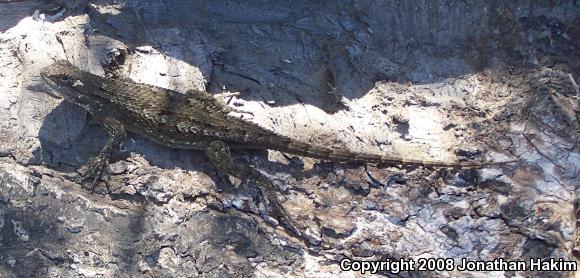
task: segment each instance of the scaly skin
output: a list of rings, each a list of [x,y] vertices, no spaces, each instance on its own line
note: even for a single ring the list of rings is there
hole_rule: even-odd
[[[67,99],[84,107],[97,119],[111,117],[117,120],[129,131],[146,137],[160,144],[171,148],[205,150],[212,141],[221,141],[234,149],[271,149],[298,155],[340,162],[418,165],[430,167],[478,167],[510,163],[515,161],[489,162],[449,162],[416,160],[377,154],[358,153],[327,148],[299,141],[273,132],[238,117],[229,115],[232,109],[216,100],[209,94],[199,91],[190,91],[186,94],[181,94],[171,90],[149,85],[136,83],[128,79],[117,80],[107,79],[81,70],[62,60],[44,69],[41,74],[45,81]]]

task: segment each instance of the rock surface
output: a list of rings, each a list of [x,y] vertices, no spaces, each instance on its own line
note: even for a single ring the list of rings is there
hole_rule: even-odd
[[[555,258],[577,261],[580,254],[579,209],[578,86],[580,69],[580,5],[573,1],[309,1],[197,1],[193,0],[61,1],[54,9],[41,1],[0,1],[0,176],[0,277],[111,277],[346,276],[361,276],[360,271],[342,272],[339,266],[340,259],[365,260],[448,258],[473,260]],[[279,200],[305,236],[301,239],[268,221],[259,190],[241,180],[235,189],[220,179],[202,153],[166,149],[135,135],[122,145],[129,155],[110,165],[107,182],[92,194],[74,182],[80,168],[105,145],[106,134],[83,109],[56,98],[38,76],[41,68],[63,58],[86,70],[113,78],[127,78],[184,92],[193,88],[212,92],[258,124],[299,139],[331,147],[433,160],[502,159],[517,157],[521,163],[474,170],[406,168],[351,165],[287,157],[277,152],[236,154],[271,178],[279,189]],[[484,273],[452,271],[402,272],[403,277],[470,276]],[[489,272],[493,276],[533,275],[537,272]],[[573,276],[564,272],[551,272],[554,277]]]

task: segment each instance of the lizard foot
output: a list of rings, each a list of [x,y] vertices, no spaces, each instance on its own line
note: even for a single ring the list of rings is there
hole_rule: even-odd
[[[268,189],[261,189],[262,193],[264,196],[264,200],[270,209],[274,218],[279,220],[283,227],[284,227],[301,238],[302,234],[292,219],[290,218],[277,200],[276,196],[272,196],[268,193]],[[271,218],[271,216],[267,215],[261,215],[265,219]],[[276,225],[279,223],[271,223]],[[271,196],[265,196],[269,194]]]
[[[81,172],[81,177],[77,182],[84,186],[88,180],[93,179],[86,187],[87,188],[94,192],[94,191],[100,180],[108,165],[109,160],[108,155],[102,153],[97,156],[89,160],[85,171]]]
[[[88,188],[90,188],[93,193],[101,178],[103,173],[107,168],[113,151],[119,144],[126,135],[124,126],[117,119],[110,117],[106,117],[102,118],[98,118],[99,122],[105,127],[109,134],[109,139],[98,156],[90,160],[87,166],[87,170],[83,173],[81,173],[81,178],[80,183],[83,184],[87,180],[92,177],[93,179]],[[108,186],[107,189],[109,191]]]
[[[286,213],[277,200],[276,191],[275,187],[271,181],[257,170],[247,165],[234,162],[230,152],[229,146],[223,142],[219,141],[215,141],[210,144],[206,150],[206,154],[212,164],[222,173],[231,175],[243,180],[246,179],[251,181],[257,184],[273,213],[276,218],[280,219],[283,226],[298,236],[302,236],[302,234],[297,227]]]

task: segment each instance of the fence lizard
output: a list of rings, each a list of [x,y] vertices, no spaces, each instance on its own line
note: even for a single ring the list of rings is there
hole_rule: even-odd
[[[200,150],[204,151],[211,162],[221,173],[232,175],[242,179],[250,179],[262,186],[264,194],[268,199],[275,213],[289,221],[276,201],[274,186],[268,179],[251,166],[233,163],[229,149],[271,149],[298,155],[339,162],[349,162],[391,164],[408,164],[432,167],[478,167],[508,163],[513,161],[491,162],[470,162],[464,163],[415,160],[383,155],[351,152],[318,146],[277,134],[258,125],[229,114],[234,110],[205,92],[191,90],[184,94],[167,89],[135,82],[128,79],[109,79],[83,71],[66,61],[59,61],[42,70],[41,75],[45,82],[67,100],[83,107],[107,130],[110,136],[108,142],[99,154],[89,162],[88,171],[84,174],[84,178],[93,176],[97,181],[108,163],[110,151],[126,136],[126,131],[141,135],[161,145],[172,148]]]

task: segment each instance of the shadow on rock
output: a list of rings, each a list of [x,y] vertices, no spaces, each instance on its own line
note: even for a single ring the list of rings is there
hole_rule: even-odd
[[[66,251],[67,247],[67,236],[62,234],[64,227],[61,226],[54,211],[47,213],[47,206],[37,205],[32,208],[20,208],[0,201],[0,252],[1,256],[0,263],[0,268],[3,268],[13,275],[20,277],[39,277],[48,275],[47,270],[50,266],[60,265],[72,262]]]
[[[40,5],[41,1],[0,1],[0,34],[8,30],[16,25],[23,19],[32,15],[35,9]]]
[[[143,224],[144,210],[138,205],[133,205],[119,212],[110,199],[90,195],[64,184],[59,184],[53,179],[39,181],[31,177],[27,179],[20,179],[13,173],[0,169],[0,269],[19,277],[45,277],[58,274],[63,277],[77,276],[79,272],[96,270],[104,271],[114,265],[113,272],[132,273],[137,257],[136,243],[144,231]],[[62,273],[49,273],[54,265]],[[76,264],[79,268],[71,267]]]
[[[435,8],[406,3],[375,1],[350,2],[346,1],[305,2],[299,5],[283,1],[247,1],[240,3],[217,1],[198,1],[166,0],[133,2],[115,14],[105,14],[93,9],[89,12],[92,28],[101,30],[100,34],[123,42],[131,49],[141,46],[151,46],[161,53],[199,68],[208,82],[208,92],[221,92],[224,87],[233,92],[241,92],[240,97],[246,100],[264,101],[273,106],[283,106],[304,103],[316,106],[328,112],[335,112],[343,108],[343,98],[351,100],[363,97],[379,82],[426,84],[444,82],[448,79],[476,73],[486,69],[533,68],[540,64],[567,63],[575,72],[579,72],[578,47],[574,42],[580,35],[573,27],[579,19],[571,17],[561,18],[535,17],[520,3],[495,1],[443,4]],[[568,3],[560,5],[537,5],[536,9],[564,13],[575,4]],[[465,19],[466,13],[477,17],[470,20]],[[521,33],[529,34],[524,40]]]

